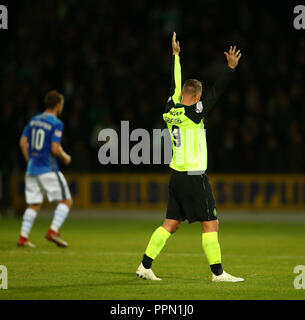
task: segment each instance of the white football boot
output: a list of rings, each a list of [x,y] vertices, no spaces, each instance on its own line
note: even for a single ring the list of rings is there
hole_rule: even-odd
[[[235,277],[229,274],[224,271],[223,272],[221,275],[217,276],[213,274],[212,275],[212,281],[215,282],[241,282],[245,280],[243,278]]]
[[[144,268],[143,264],[141,263],[136,271],[136,273],[137,277],[148,280],[163,280],[157,277],[156,277],[152,270],[153,269],[148,269]]]

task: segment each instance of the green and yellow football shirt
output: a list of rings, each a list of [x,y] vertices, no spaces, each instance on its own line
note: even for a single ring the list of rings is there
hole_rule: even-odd
[[[205,172],[207,168],[207,153],[206,132],[204,126],[204,120],[207,114],[223,92],[228,84],[233,74],[234,70],[227,66],[209,93],[204,97],[203,101],[198,101],[195,105],[188,106],[181,104],[181,96],[182,84],[180,59],[178,55],[173,55],[172,64],[172,77],[170,93],[163,118],[167,125],[172,139],[173,155],[170,167],[177,171],[200,172]]]

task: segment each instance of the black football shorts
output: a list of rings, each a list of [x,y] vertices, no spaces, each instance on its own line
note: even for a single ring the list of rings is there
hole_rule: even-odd
[[[205,174],[197,175],[188,175],[188,172],[183,172],[173,171],[173,172],[170,178],[169,187],[169,193],[168,206],[166,216],[167,219],[171,219],[183,221],[187,219],[189,223],[200,221],[206,221],[217,220],[216,202],[208,178]]]

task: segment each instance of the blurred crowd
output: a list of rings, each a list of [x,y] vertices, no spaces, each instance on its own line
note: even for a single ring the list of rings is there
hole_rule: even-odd
[[[304,137],[305,101],[304,97],[305,39],[291,36],[280,16],[252,6],[245,1],[235,6],[225,5],[220,1],[202,1],[191,5],[184,1],[94,1],[55,0],[51,1],[21,1],[14,13],[14,24],[9,24],[10,37],[0,54],[2,63],[2,80],[0,86],[1,102],[0,121],[3,134],[1,140],[1,171],[23,171],[25,167],[18,144],[23,128],[31,117],[43,110],[43,97],[48,90],[57,89],[65,95],[65,108],[61,118],[65,124],[63,143],[65,150],[73,156],[71,166],[66,169],[74,172],[136,170],[156,171],[167,170],[167,166],[102,166],[98,161],[98,151],[100,147],[97,137],[100,130],[104,128],[120,129],[120,120],[130,120],[130,129],[143,128],[150,130],[163,127],[162,115],[170,87],[171,45],[171,33],[176,31],[181,44],[181,59],[183,79],[196,78],[203,82],[204,94],[208,92],[225,64],[224,52],[230,44],[237,45],[243,54],[232,83],[206,119],[209,159],[208,164],[209,172],[237,172],[300,173],[305,171]]]

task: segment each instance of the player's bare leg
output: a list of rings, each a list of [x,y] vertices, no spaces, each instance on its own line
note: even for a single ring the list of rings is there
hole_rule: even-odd
[[[40,209],[41,205],[39,204],[33,204],[28,206],[24,213],[23,218],[20,235],[17,244],[17,246],[22,247],[26,247],[35,248],[36,246],[32,243],[29,240],[29,235],[38,212]]]
[[[213,220],[211,221],[207,221],[201,222],[202,227],[203,231],[202,238],[202,246],[205,253],[211,269],[212,273],[212,281],[217,282],[240,282],[245,280],[242,278],[235,277],[229,274],[223,270],[221,262],[221,255],[220,246],[218,240],[218,220]]]
[[[177,220],[169,219],[165,219],[164,223],[163,223],[162,227],[170,233],[172,234],[176,232],[180,226],[181,225],[181,221]]]
[[[52,221],[51,226],[48,231],[46,235],[46,239],[49,241],[54,242],[57,246],[65,248],[68,246],[68,243],[61,238],[59,233],[59,229],[63,224],[68,215],[73,203],[72,199],[66,199],[59,202],[57,207],[56,208],[53,220]]]
[[[151,268],[152,267],[152,263],[156,258],[164,247],[168,239],[172,234],[176,232],[182,222],[178,220],[165,219],[163,225],[156,229],[151,238],[148,245],[143,258],[142,262],[139,266],[136,272],[136,275],[141,278],[148,280],[161,280],[160,278],[156,277]]]

